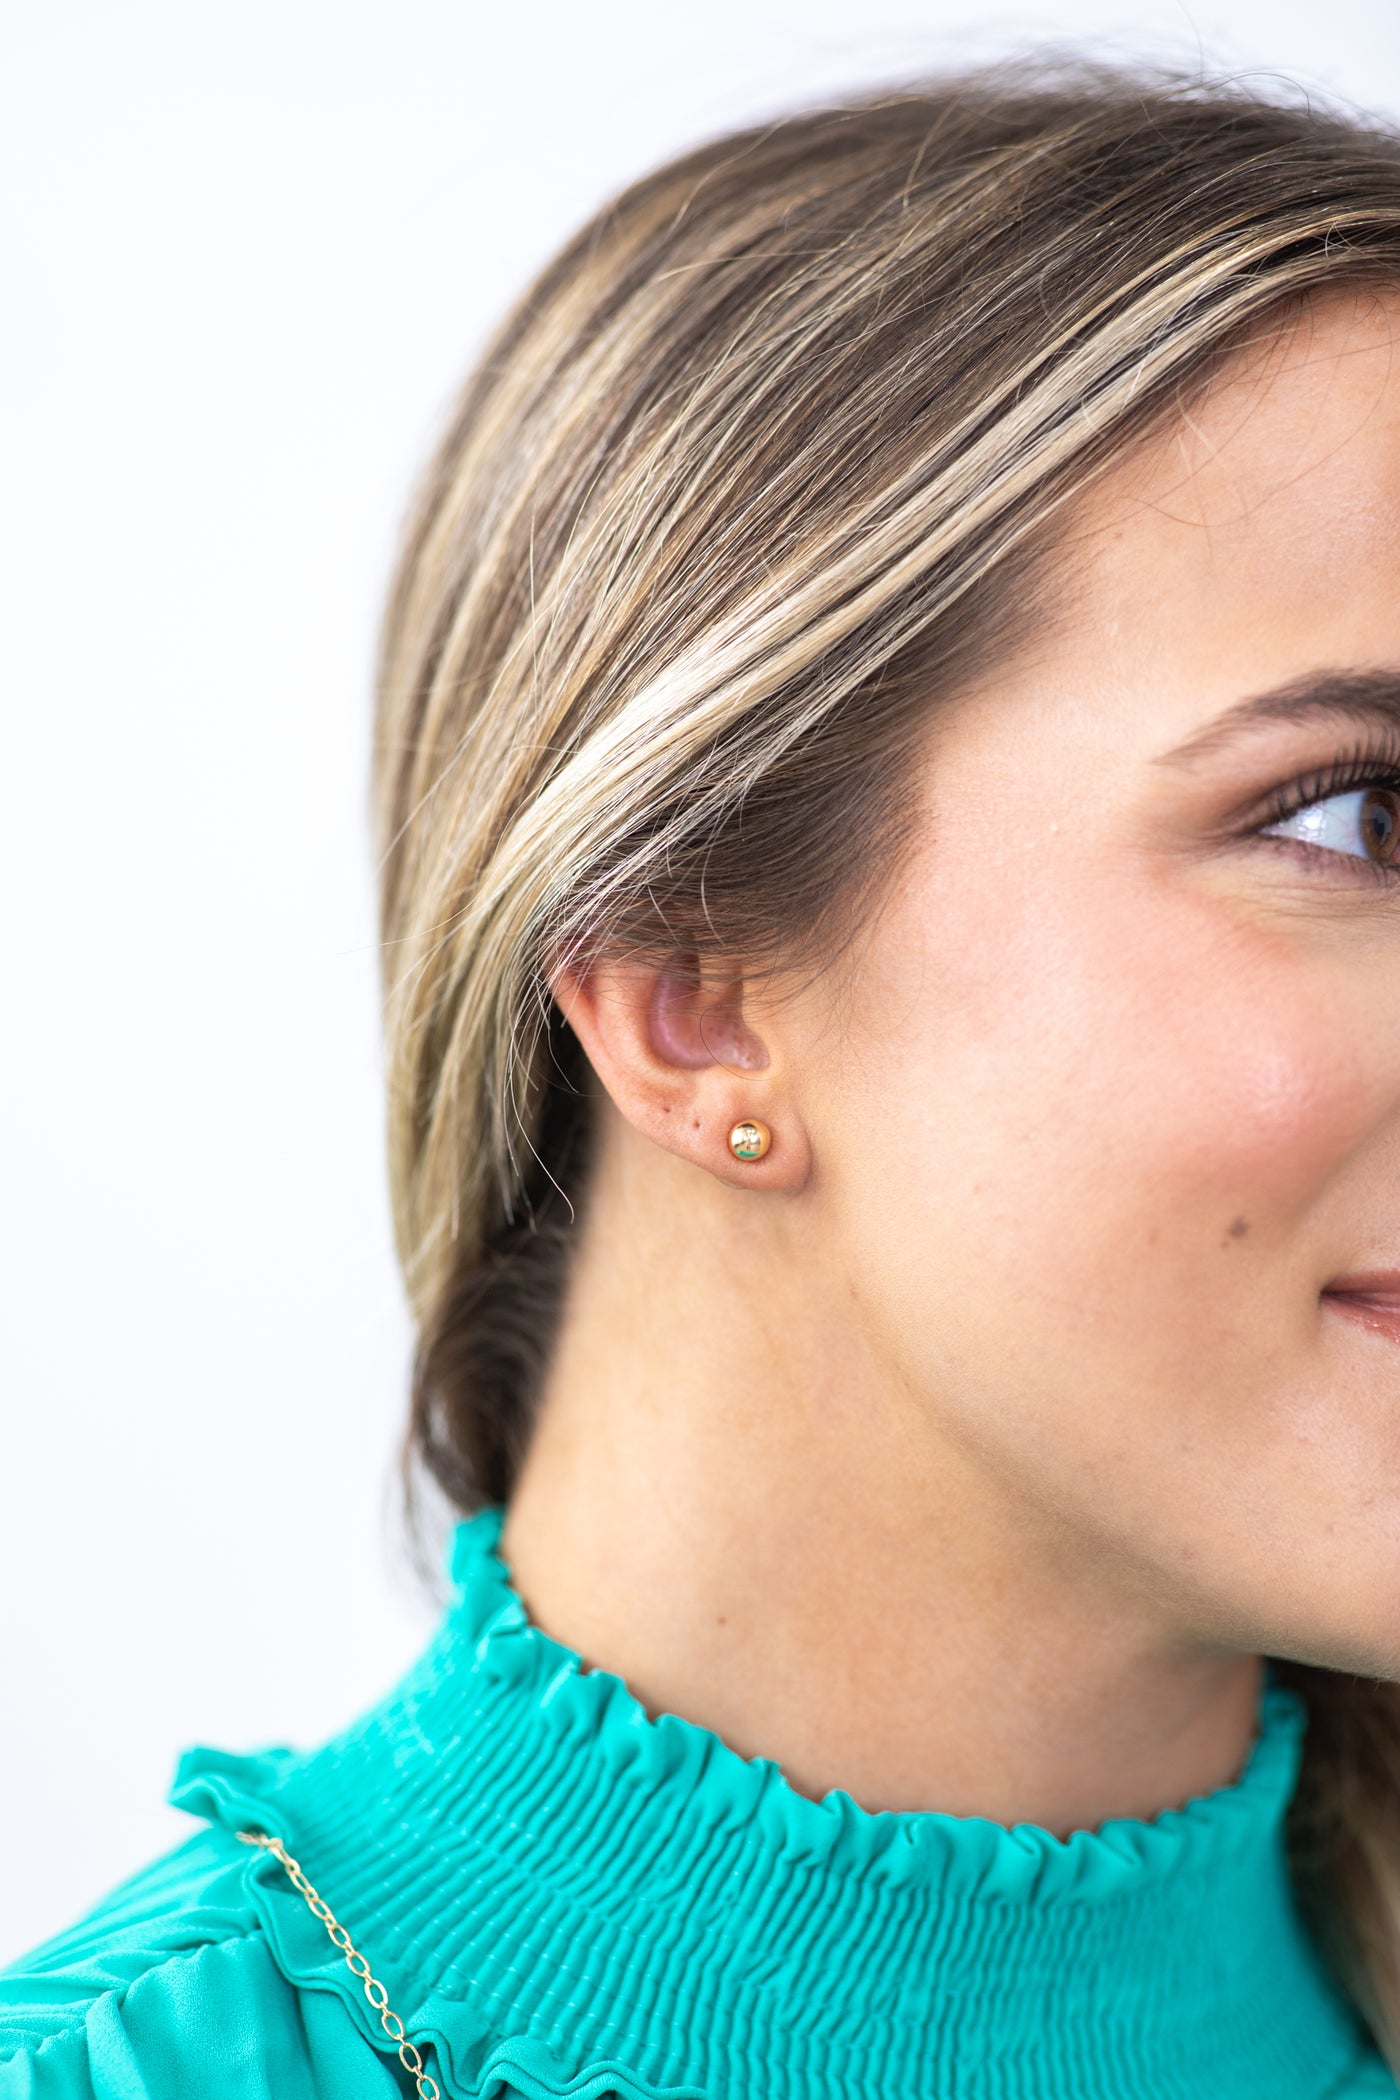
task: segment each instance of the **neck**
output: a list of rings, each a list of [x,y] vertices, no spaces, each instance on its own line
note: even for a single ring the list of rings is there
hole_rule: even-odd
[[[773,1758],[795,1789],[816,1799],[841,1787],[866,1810],[939,1811],[1036,1824],[1062,1837],[1115,1816],[1147,1817],[1234,1780],[1248,1755],[1259,1694],[1260,1658],[1192,1640],[1118,1568],[936,1433],[936,1410],[884,1361],[809,1247],[775,1245],[773,1213],[725,1190],[657,1186],[695,1171],[631,1140],[624,1127],[610,1131],[531,1448],[510,1505],[502,1547],[532,1620],[594,1665],[622,1677],[649,1713],[672,1712],[711,1729],[743,1755]],[[687,1217],[684,1260],[677,1260],[674,1219]]]

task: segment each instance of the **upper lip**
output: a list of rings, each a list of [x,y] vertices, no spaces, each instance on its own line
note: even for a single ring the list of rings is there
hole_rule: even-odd
[[[1364,1298],[1375,1301],[1393,1302],[1400,1306],[1400,1269],[1361,1272],[1336,1278],[1325,1289],[1322,1294]]]

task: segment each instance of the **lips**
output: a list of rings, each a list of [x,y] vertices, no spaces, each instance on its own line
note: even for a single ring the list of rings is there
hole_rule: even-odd
[[[1337,1312],[1372,1331],[1400,1343],[1400,1270],[1361,1273],[1338,1278],[1322,1292],[1322,1296]]]

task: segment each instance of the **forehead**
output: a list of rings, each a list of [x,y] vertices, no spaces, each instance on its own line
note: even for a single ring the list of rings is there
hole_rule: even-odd
[[[1400,294],[1359,289],[1319,300],[1265,329],[1218,373],[1207,390],[1135,445],[1079,499],[1062,522],[1056,615],[1024,658],[994,679],[998,705],[1018,697],[1016,734],[1023,736],[1037,712],[1057,740],[1075,725],[1099,741],[1156,751],[1189,736],[1240,698],[1322,671],[1400,665]],[[995,718],[972,703],[984,731]]]
[[[1070,523],[1067,547],[1087,605],[1118,594],[1128,584],[1164,612],[1184,587],[1198,616],[1226,615],[1237,622],[1248,600],[1259,614],[1295,627],[1304,608],[1310,621],[1331,602],[1351,598],[1374,570],[1391,576],[1400,546],[1400,295],[1363,289],[1320,299],[1265,329],[1218,373],[1206,392],[1138,446],[1086,496]]]

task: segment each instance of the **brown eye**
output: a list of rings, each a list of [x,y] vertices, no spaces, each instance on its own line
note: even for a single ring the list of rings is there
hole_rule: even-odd
[[[1383,863],[1395,861],[1400,855],[1400,794],[1391,789],[1373,788],[1366,791],[1362,799],[1359,815],[1361,832],[1369,858]]]
[[[1400,788],[1372,785],[1319,794],[1313,799],[1296,804],[1288,814],[1261,828],[1263,835],[1292,837],[1334,856],[1363,860],[1400,875]]]

